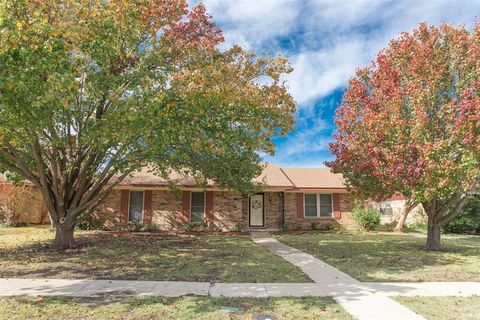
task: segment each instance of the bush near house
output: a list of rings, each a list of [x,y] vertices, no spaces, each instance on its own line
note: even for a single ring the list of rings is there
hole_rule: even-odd
[[[359,202],[357,201],[354,208],[352,212],[353,217],[358,226],[364,230],[371,231],[377,229],[381,221],[379,212],[376,210],[371,208],[365,207]]]
[[[480,234],[480,196],[477,196],[465,206],[460,214],[444,226],[444,231],[450,233],[455,233],[462,234],[460,233],[476,234]]]

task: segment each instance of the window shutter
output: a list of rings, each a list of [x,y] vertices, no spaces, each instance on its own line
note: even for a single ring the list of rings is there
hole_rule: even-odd
[[[207,224],[213,223],[214,219],[213,204],[213,191],[206,191],[205,196],[205,208],[206,220]]]
[[[188,223],[190,218],[190,200],[191,194],[190,196],[190,191],[183,191],[183,201],[182,218],[182,222],[184,223]]]
[[[340,201],[340,194],[336,193],[335,193],[332,195],[333,199],[333,218],[336,219],[341,219]]]
[[[143,223],[148,224],[150,224],[152,220],[152,191],[150,190],[146,190],[144,196],[144,218]]]
[[[129,194],[129,190],[121,190],[121,195],[120,214],[120,223],[126,223],[128,220],[128,214]]]
[[[297,193],[297,202],[296,200],[297,204],[297,218],[302,219],[304,218],[304,194],[302,193]]]

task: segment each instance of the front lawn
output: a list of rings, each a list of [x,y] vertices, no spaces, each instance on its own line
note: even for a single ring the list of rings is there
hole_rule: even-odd
[[[401,235],[387,232],[351,234],[309,232],[301,234],[293,234],[277,235],[276,239],[286,244],[316,256],[361,281],[480,281],[480,236],[448,235],[442,235],[442,252],[432,252],[424,250],[426,234],[420,233],[408,233]]]
[[[93,319],[97,320],[108,319],[202,319],[214,320],[232,319],[241,319],[250,320],[254,315],[262,313],[274,315],[279,319],[302,319],[306,320],[321,319],[337,320],[352,319],[345,311],[330,298],[218,298],[196,297],[191,296],[178,298],[150,297],[132,298],[78,298],[50,297],[46,298],[38,297],[13,297],[0,299],[0,313],[7,319],[45,319],[49,320],[56,319],[82,320]]]
[[[472,297],[393,297],[396,301],[404,305],[419,314],[430,320],[456,320],[460,319],[465,320],[480,320],[480,296],[474,296]]]
[[[0,277],[91,279],[158,280],[222,282],[312,282],[309,278],[298,268],[253,243],[248,236],[200,235],[169,235],[162,233],[112,233],[97,231],[76,231],[76,239],[79,249],[61,253],[50,250],[49,245],[54,236],[53,232],[46,228],[0,228]]]

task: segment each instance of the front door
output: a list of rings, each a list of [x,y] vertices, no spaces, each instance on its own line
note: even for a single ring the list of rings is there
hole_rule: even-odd
[[[264,195],[262,194],[255,194],[250,197],[250,226],[253,227],[264,227]]]

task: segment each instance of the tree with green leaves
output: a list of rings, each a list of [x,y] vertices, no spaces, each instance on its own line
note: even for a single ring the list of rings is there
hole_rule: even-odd
[[[428,216],[427,250],[440,250],[440,229],[460,213],[463,207],[480,188],[480,26],[476,24],[471,32],[464,27],[456,27],[444,24],[439,28],[422,23],[418,28],[391,41],[388,47],[380,52],[370,67],[361,70],[352,78],[336,117],[338,131],[330,147],[337,159],[327,164],[336,172],[342,173],[353,190],[368,197],[377,198],[386,198],[397,192],[401,193],[413,203],[421,203]]]
[[[56,232],[54,246],[59,249],[74,248],[73,231],[80,216],[87,216],[121,180],[147,163],[158,175],[167,176],[170,169],[217,181],[220,186],[247,193],[252,187],[251,178],[261,173],[260,152],[273,154],[272,136],[286,133],[293,128],[295,104],[280,78],[292,70],[285,58],[279,57],[259,57],[235,46],[221,52],[217,47],[224,40],[221,31],[211,20],[202,3],[190,10],[184,0],[6,0],[0,8],[0,172],[8,172],[12,178],[27,179],[40,189]]]

